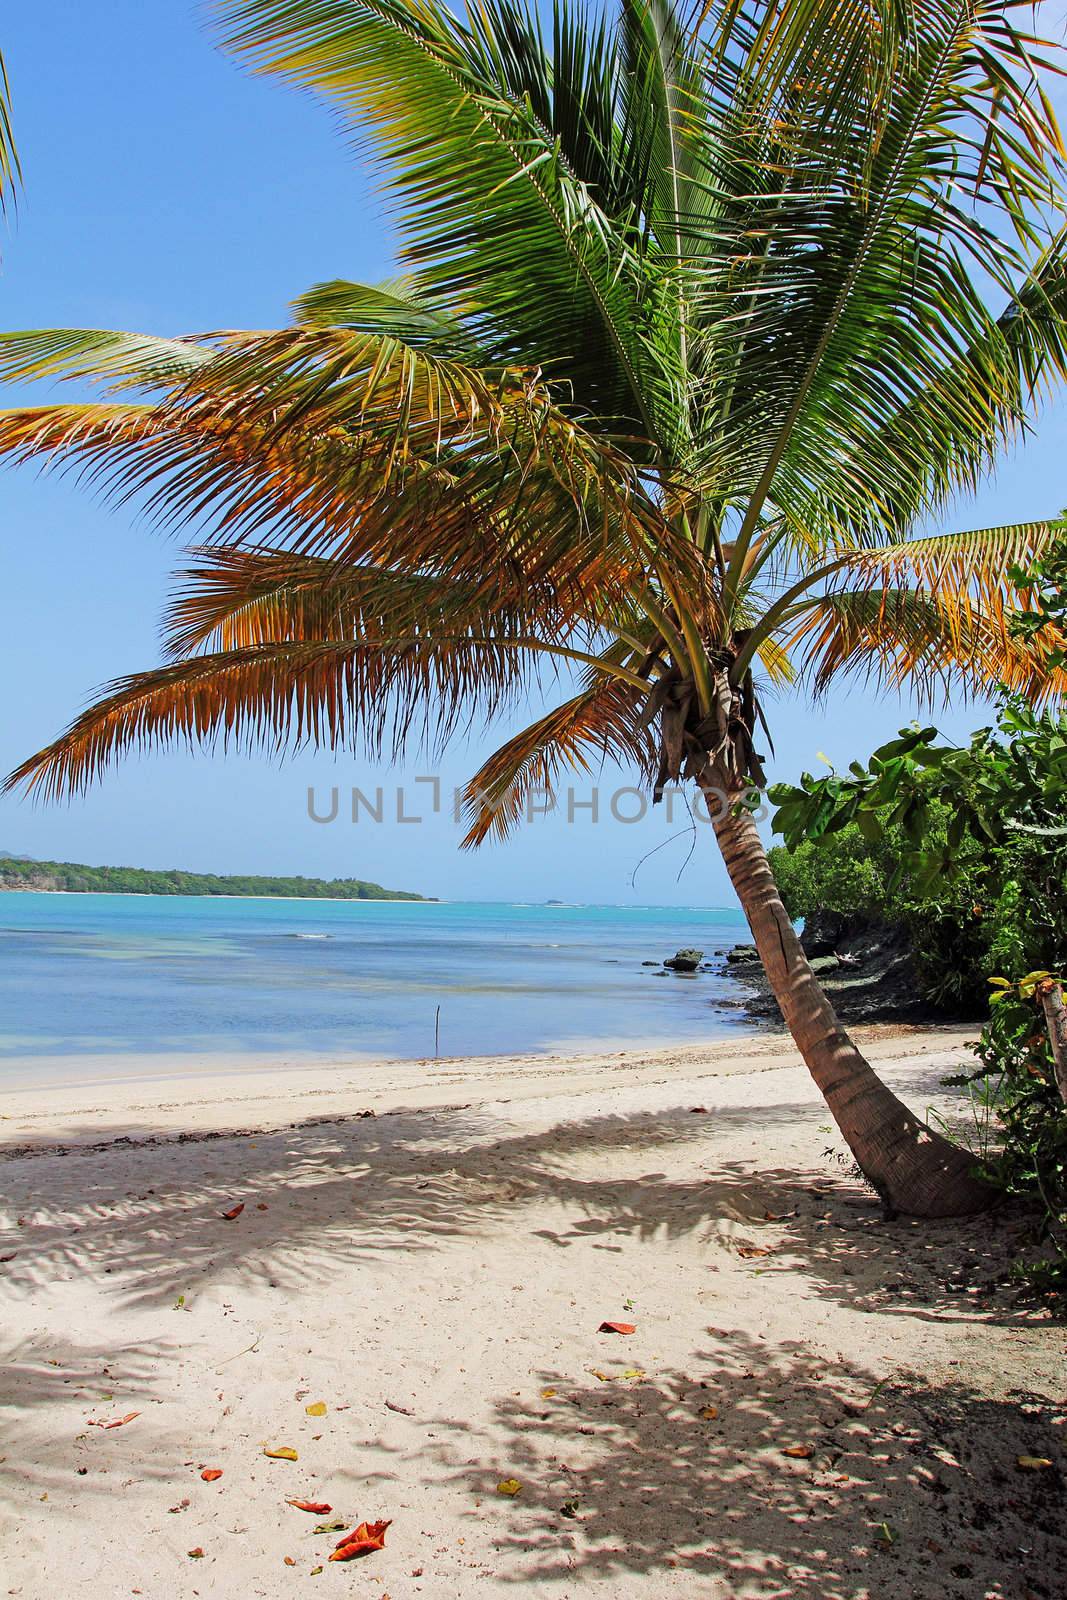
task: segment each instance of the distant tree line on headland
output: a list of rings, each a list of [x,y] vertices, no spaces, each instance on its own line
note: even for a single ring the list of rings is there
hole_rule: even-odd
[[[283,877],[202,874],[174,869],[160,870],[86,865],[5,857],[0,859],[0,891],[93,892],[120,894],[250,896],[368,900],[396,900],[419,901],[426,897],[357,879],[323,880],[299,876]]]

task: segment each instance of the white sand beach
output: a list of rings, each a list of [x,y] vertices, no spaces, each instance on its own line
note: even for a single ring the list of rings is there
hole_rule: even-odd
[[[1061,1594],[1067,1554],[1063,1506],[1065,1332],[999,1282],[1018,1247],[1018,1223],[994,1216],[961,1223],[888,1222],[849,1169],[822,1102],[785,1041],[768,1035],[706,1047],[569,1060],[539,1057],[260,1071],[103,1082],[4,1093],[0,1270],[4,1427],[0,1466],[4,1593],[37,1600],[69,1594],[242,1597],[355,1592],[381,1600],[607,1596],[856,1600]],[[938,1082],[964,1055],[964,1032],[859,1031],[883,1075],[917,1108],[955,1113]],[[390,1519],[384,1549],[353,1563],[327,1561],[338,1538],[316,1525]],[[290,1507],[289,1497],[330,1505],[321,1516]],[[604,1320],[634,1325],[633,1334],[598,1332]]]

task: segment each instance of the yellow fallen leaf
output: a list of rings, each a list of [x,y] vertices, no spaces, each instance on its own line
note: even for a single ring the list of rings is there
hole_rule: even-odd
[[[704,1420],[716,1420],[719,1414],[717,1406],[712,1405],[708,1405],[701,1410],[700,1415]]]
[[[321,1565],[314,1568],[310,1569],[310,1575],[318,1575],[322,1573],[324,1569]]]
[[[557,1389],[550,1387],[542,1389],[541,1394],[541,1398],[548,1399],[555,1397],[557,1393]]]
[[[521,1483],[516,1478],[508,1478],[498,1483],[496,1487],[496,1492],[504,1496],[513,1497],[519,1494],[521,1490]]]
[[[1050,1469],[1054,1465],[1051,1459],[1026,1455],[1020,1455],[1017,1459],[1017,1466],[1021,1469],[1035,1471]]]
[[[604,1382],[611,1381],[610,1375],[598,1369],[590,1369],[592,1375],[600,1381]]]
[[[813,1447],[805,1444],[798,1444],[784,1448],[782,1453],[789,1457],[803,1459],[810,1458],[813,1454]]]
[[[328,1409],[325,1402],[320,1401],[305,1406],[306,1414],[312,1417],[321,1417],[326,1415]]]
[[[265,1456],[274,1459],[279,1459],[296,1462],[299,1458],[297,1451],[291,1447],[283,1446],[274,1447],[266,1445],[263,1452]]]
[[[645,1377],[646,1373],[644,1369],[632,1368],[624,1371],[622,1375],[625,1379],[639,1379]]]

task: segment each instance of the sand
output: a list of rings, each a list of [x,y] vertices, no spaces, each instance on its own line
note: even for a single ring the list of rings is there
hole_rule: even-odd
[[[0,1448],[0,1593],[36,1597],[350,1595],[386,1600],[596,1596],[866,1600],[1063,1594],[1067,1552],[1063,1498],[1065,1330],[1002,1282],[1020,1241],[1020,1223],[1002,1216],[961,1223],[888,1222],[852,1174],[812,1083],[779,1037],[745,1038],[712,1047],[599,1057],[308,1067],[181,1077],[180,1063],[146,1063],[147,1081],[91,1084],[1,1095],[0,1330],[4,1435]],[[864,1034],[879,1069],[914,1106],[960,1115],[938,1080],[964,1056],[963,1033]],[[355,1563],[327,1562],[336,1537],[313,1531],[331,1519],[391,1519],[385,1549]],[[325,1519],[286,1505],[288,1496],[330,1503]],[[603,1319],[635,1324],[632,1336],[597,1332]],[[1021,1469],[1019,1456],[1048,1458],[1051,1468]],[[297,1462],[266,1457],[276,1445],[296,1450]]]

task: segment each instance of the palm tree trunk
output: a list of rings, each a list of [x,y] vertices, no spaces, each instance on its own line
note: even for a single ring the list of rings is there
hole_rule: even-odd
[[[993,1191],[973,1175],[974,1158],[922,1123],[882,1082],[844,1030],[810,966],[780,898],[762,840],[751,816],[746,812],[721,816],[723,794],[709,783],[702,784],[726,867],[747,919],[769,983],[796,1044],[861,1170],[891,1211],[924,1217],[956,1216],[980,1210],[992,1203]]]

